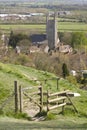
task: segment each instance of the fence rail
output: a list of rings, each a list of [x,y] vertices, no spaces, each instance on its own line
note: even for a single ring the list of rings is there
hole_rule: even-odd
[[[59,92],[51,94],[47,91],[47,112],[51,110],[55,109],[59,107],[62,107],[62,111],[64,111],[64,106],[67,104],[64,102],[66,99],[66,95],[68,91],[69,93],[69,90],[67,90],[65,91]],[[62,101],[62,103],[59,102]],[[53,104],[51,103],[56,103],[54,104]],[[57,104],[58,105],[54,105],[56,104]]]
[[[70,91],[68,90],[60,92],[50,94],[48,93],[49,98],[50,97],[55,96],[66,96],[66,94]]]

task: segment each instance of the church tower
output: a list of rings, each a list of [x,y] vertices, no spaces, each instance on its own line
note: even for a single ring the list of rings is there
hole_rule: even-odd
[[[58,41],[57,27],[57,20],[55,12],[53,17],[47,16],[47,26],[46,24],[47,38],[48,42],[49,50],[53,50],[57,47]]]

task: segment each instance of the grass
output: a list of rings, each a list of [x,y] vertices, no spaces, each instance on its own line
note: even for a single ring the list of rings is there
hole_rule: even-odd
[[[27,29],[35,29],[39,28],[40,29],[44,29],[45,27],[45,25],[43,24],[6,24],[8,25],[4,24],[1,24],[0,27],[0,29],[22,29],[20,28],[24,29],[22,28]]]
[[[0,63],[0,90],[2,93],[0,95],[0,100],[1,98],[0,102],[4,100],[6,98],[13,92],[14,88],[14,81],[16,80],[18,81],[18,85],[21,85],[23,87],[36,86],[41,85],[36,82],[32,80],[35,79],[40,80],[52,77],[55,77],[55,75],[41,71],[36,70],[32,68],[26,67],[19,65],[6,64]]]
[[[87,24],[85,23],[71,22],[60,22],[58,27],[60,31],[61,30],[72,31],[87,31],[87,30],[86,27],[87,29]]]
[[[71,121],[70,118],[66,118],[61,116],[61,118],[59,115],[58,119],[49,121],[35,122],[33,121],[29,122],[31,121],[19,120],[15,119],[6,117],[2,118],[0,118],[0,130],[13,130],[11,129],[16,130],[30,130],[28,129],[33,130],[66,130],[70,129],[75,130],[86,130],[87,128],[87,119],[82,120],[82,119],[71,118]]]
[[[45,32],[46,30],[46,25],[44,24],[6,24],[8,25],[4,24],[0,24],[0,29],[3,30],[9,30],[10,32],[11,29],[16,30],[35,30],[33,31],[37,30],[41,32]],[[86,27],[87,29],[87,24],[86,23],[74,22],[58,22],[58,30],[61,31],[66,31],[64,30],[69,31],[87,31]]]
[[[52,92],[63,91],[61,90],[67,89],[71,90],[73,92],[77,92],[81,94],[81,96],[79,97],[72,98],[72,100],[78,111],[78,114],[73,111],[74,110],[72,106],[71,107],[67,106],[65,108],[64,116],[60,114],[57,113],[59,113],[61,112],[61,108],[51,112],[55,114],[58,114],[57,117],[57,118],[51,121],[36,122],[32,122],[23,120],[18,120],[0,116],[0,130],[4,130],[2,129],[9,130],[13,129],[16,130],[26,130],[31,129],[40,130],[38,129],[44,130],[48,130],[55,129],[53,130],[62,129],[72,129],[76,130],[81,129],[87,129],[87,91],[81,90],[75,85],[69,82],[68,82],[67,78],[66,80],[63,79],[59,80],[59,87],[57,91],[56,84],[56,80],[48,80],[45,85],[45,82],[41,80],[46,79],[57,77],[55,75],[47,72],[34,69],[30,67],[25,67],[21,65],[6,64],[0,63],[0,107],[6,98],[7,99],[8,96],[11,95],[14,90],[14,81],[16,80],[18,81],[18,85],[21,85],[22,87],[33,87],[33,88],[34,89],[30,91],[35,91],[37,87],[34,87],[32,86],[38,86],[39,84],[31,79],[35,79],[40,80],[41,84],[42,83],[44,91],[45,91],[48,89]],[[13,103],[9,103],[7,107],[7,104],[3,109],[4,113],[8,112],[9,113],[12,109],[12,111],[14,110],[12,104]],[[53,119],[53,116],[51,115],[48,117]],[[3,116],[6,116],[6,114],[3,114]]]

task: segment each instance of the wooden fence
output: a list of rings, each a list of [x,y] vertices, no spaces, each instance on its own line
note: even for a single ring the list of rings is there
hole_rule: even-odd
[[[69,90],[63,91],[62,92],[50,93],[49,91],[45,92],[43,92],[43,87],[41,86],[36,87],[35,85],[36,89],[37,87],[37,91],[35,91],[31,93],[30,92],[29,90],[28,92],[26,91],[30,89],[30,87],[24,88],[21,87],[23,86],[18,86],[17,81],[14,81],[14,93],[13,91],[12,95],[10,95],[2,105],[0,108],[1,110],[11,99],[12,101],[12,97],[16,97],[14,99],[15,113],[19,112],[23,112],[24,102],[23,104],[24,100],[24,96],[39,107],[39,111],[40,113],[43,109],[44,111],[44,107],[46,108],[47,108],[47,112],[57,108],[62,107],[62,113],[64,110],[64,106],[70,104],[72,105],[76,113],[77,112],[78,112],[76,108],[71,99],[70,95]],[[47,100],[45,104],[45,106],[42,105],[44,104],[43,97]],[[67,104],[66,100],[66,98],[69,102]],[[36,98],[33,98],[33,94],[34,96]]]
[[[66,105],[65,101],[66,97],[65,94],[69,91],[62,91],[64,92],[59,92],[51,94],[50,95],[48,91],[47,94],[47,112],[53,109],[60,107],[62,107],[62,112],[64,109],[65,104]],[[59,102],[62,101],[61,103]],[[54,104],[54,105],[53,106],[53,104]]]
[[[64,106],[67,105],[72,105],[76,113],[77,112],[78,112],[76,108],[71,99],[71,94],[70,96],[69,90],[64,91],[60,92],[52,93],[50,95],[49,91],[45,92],[45,94],[44,96],[43,88],[42,86],[38,86],[38,91],[37,91],[33,93],[32,92],[30,96],[29,93],[28,93],[25,91],[29,89],[29,87],[25,88],[21,88],[23,87],[19,86],[19,95],[18,92],[17,83],[15,80],[14,84],[15,88],[15,112],[19,111],[18,110],[18,106],[20,106],[19,109],[20,112],[24,111],[23,110],[23,95],[24,95],[39,107],[40,111],[40,112],[44,109],[43,106],[43,101],[44,103],[43,98],[43,96],[47,97],[47,101],[45,105],[47,105],[44,107],[47,107],[47,112],[51,110],[55,109],[59,107],[62,107],[62,113],[64,110]],[[34,100],[33,95],[36,95],[37,99],[36,97]],[[66,100],[67,98],[69,102],[67,104]],[[18,100],[19,100],[19,104],[18,105]],[[39,103],[37,102],[39,101]],[[18,98],[19,96],[19,99]],[[38,101],[37,100],[38,98]]]
[[[31,93],[31,95],[28,95],[30,94],[25,91],[30,89],[30,87],[25,88],[21,88],[23,87],[17,85],[17,81],[15,81],[14,84],[15,98],[15,112],[19,112],[17,111],[23,112],[23,104],[24,98],[23,97],[25,96],[29,99],[39,107],[40,111],[41,112],[43,108],[43,91],[42,86],[38,86],[38,91]],[[34,99],[33,96],[34,95],[38,96],[38,97]],[[39,100],[39,104],[38,102]]]
[[[51,110],[55,109],[59,107],[62,107],[62,112],[64,112],[64,106],[68,104],[68,105],[72,105],[76,113],[77,112],[78,112],[70,97],[72,95],[68,93],[70,91],[68,90],[60,92],[50,94],[47,90],[47,112]],[[66,100],[67,98],[69,102],[70,103],[65,102]]]
[[[30,88],[24,88],[22,89],[21,85],[19,88],[19,93],[20,107],[20,112],[24,111],[23,110],[23,94],[25,96],[38,106],[40,109],[40,113],[42,111],[43,107],[43,91],[42,86],[38,86],[38,91],[36,92],[31,93],[31,95],[30,95],[25,91],[29,89]],[[34,100],[33,95],[34,95],[38,98],[35,98]],[[38,102],[39,100],[39,104]],[[37,96],[38,96],[39,97],[37,97]],[[38,101],[37,102],[37,100],[38,100]]]

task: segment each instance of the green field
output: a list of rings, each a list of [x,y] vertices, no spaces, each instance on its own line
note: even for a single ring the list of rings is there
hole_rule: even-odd
[[[67,31],[87,31],[87,24],[83,23],[73,22],[59,22],[58,28],[60,29],[58,30]]]
[[[29,30],[33,31],[31,30],[35,31],[38,30],[36,31],[45,32],[46,30],[46,25],[44,24],[6,24],[8,25],[4,24],[0,24],[0,30],[5,30],[3,31],[8,30]],[[61,31],[87,31],[87,24],[86,23],[72,22],[58,22],[58,30]]]

